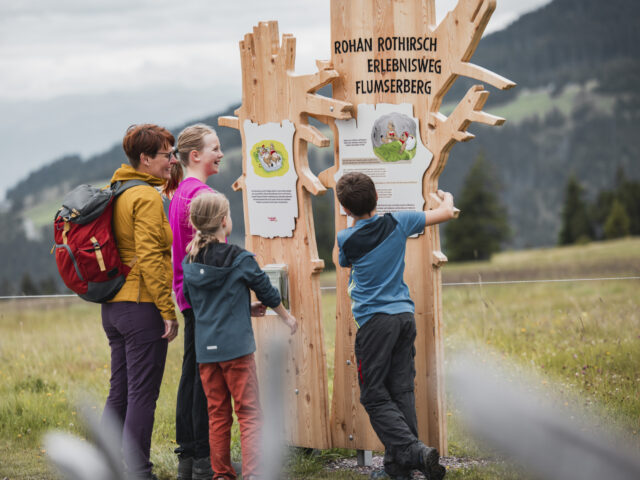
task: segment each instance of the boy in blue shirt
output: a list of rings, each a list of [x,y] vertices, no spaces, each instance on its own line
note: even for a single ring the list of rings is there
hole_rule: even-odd
[[[336,184],[337,197],[345,212],[355,220],[354,226],[338,232],[339,262],[342,267],[351,267],[348,292],[352,301],[352,311],[359,328],[355,339],[355,350],[361,394],[360,399],[369,416],[372,427],[385,447],[384,472],[375,472],[370,478],[410,479],[412,470],[418,469],[430,480],[441,480],[447,471],[439,463],[439,455],[436,449],[424,445],[418,438],[414,390],[415,370],[414,366],[416,327],[414,316],[414,306],[403,278],[406,241],[409,236],[422,232],[426,226],[444,222],[454,217],[453,198],[450,193],[437,192],[443,201],[438,208],[424,212],[404,211],[378,216],[376,212],[377,195],[374,183],[366,174],[351,172],[342,176]]]

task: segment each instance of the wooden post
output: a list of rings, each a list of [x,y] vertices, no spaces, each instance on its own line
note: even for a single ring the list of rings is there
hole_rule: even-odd
[[[454,143],[474,138],[466,130],[472,121],[498,126],[505,121],[481,111],[489,93],[480,86],[472,87],[448,118],[439,112],[444,96],[459,75],[470,77],[503,89],[515,86],[513,82],[469,62],[496,5],[495,0],[461,0],[439,25],[435,25],[435,0],[331,0],[331,26],[332,60],[325,68],[333,68],[340,74],[333,84],[333,97],[353,104],[358,126],[364,118],[379,113],[364,105],[379,106],[386,103],[385,110],[402,109],[415,119],[417,126],[415,134],[418,152],[414,158],[397,162],[397,164],[424,161],[425,169],[415,181],[423,199],[415,208],[426,209],[436,206],[430,194],[437,191],[439,178]],[[415,304],[417,329],[415,394],[420,438],[427,444],[438,448],[443,455],[447,452],[441,300],[441,267],[447,260],[441,251],[438,227],[430,227],[417,238],[408,240],[405,277]],[[349,271],[338,266],[336,246],[332,255],[337,271],[337,284],[335,368],[331,423],[332,446],[365,450],[380,450],[382,446],[371,428],[366,413],[359,403],[359,390],[355,365],[354,342],[357,327],[351,315],[347,286]],[[341,122],[326,119],[332,127],[335,140],[335,165],[318,176],[326,187],[333,188],[337,178],[347,167],[344,153],[354,145],[378,142],[372,133],[345,145],[341,136]],[[370,165],[379,162],[384,169],[373,169],[382,176],[389,175],[392,159],[377,160],[371,148],[369,158],[349,158],[348,170],[358,170],[357,163]],[[337,231],[347,228],[347,217],[342,215],[336,198],[335,218]],[[392,131],[381,142],[389,142],[401,134]],[[399,191],[387,188],[392,198]],[[411,187],[411,179],[406,179],[407,188]],[[383,185],[378,184],[379,197]]]
[[[318,258],[311,206],[310,195],[325,194],[325,188],[309,169],[307,155],[307,141],[319,146],[328,146],[330,142],[316,129],[308,124],[307,113],[341,119],[351,118],[349,103],[315,95],[316,90],[331,82],[338,73],[324,67],[311,76],[294,74],[295,37],[285,34],[279,42],[277,22],[262,22],[240,42],[243,80],[242,105],[235,113],[238,117],[220,117],[219,125],[240,129],[243,146],[243,173],[233,186],[243,190],[246,249],[255,253],[260,264],[287,264],[290,295],[290,310],[299,322],[299,332],[290,337],[286,373],[287,430],[285,437],[290,445],[323,449],[331,447],[329,427],[328,385],[322,325],[320,290],[317,274],[323,270],[324,262]],[[264,346],[268,338],[284,327],[274,314],[253,322],[258,349],[257,359],[261,378],[268,359]],[[279,217],[285,208],[292,211],[290,232],[269,233],[272,224],[287,223]],[[282,182],[284,178],[294,178],[292,191],[287,193],[284,188],[268,190],[270,183]],[[286,136],[284,130],[293,132],[292,142],[274,140],[274,135]],[[267,218],[260,218],[259,208],[273,209]],[[283,191],[295,199],[290,206],[282,196]],[[264,134],[266,145],[251,143]],[[258,188],[250,182],[262,182]]]

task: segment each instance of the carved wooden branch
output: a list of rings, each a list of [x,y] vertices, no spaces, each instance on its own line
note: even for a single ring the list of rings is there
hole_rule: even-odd
[[[447,51],[451,53],[452,57],[456,57],[465,62],[471,58],[496,6],[496,0],[459,0],[454,9],[448,13],[434,31],[439,40],[463,38],[468,38],[469,42],[465,45],[465,42],[450,42],[450,46]]]
[[[448,62],[443,69],[442,76],[434,80],[434,101],[430,108],[431,113],[439,110],[443,98],[455,80],[457,76],[464,76],[478,80],[504,90],[515,87],[515,83],[508,79],[479,66],[468,62],[475,51],[488,22],[496,6],[496,0],[459,0],[454,10],[448,13],[434,31],[439,43],[438,50],[447,52]],[[463,38],[467,41],[459,41]]]
[[[338,166],[334,165],[321,172],[318,176],[323,185],[328,188],[335,188],[336,181],[335,180],[335,175],[338,170]]]
[[[508,79],[484,68],[468,62],[461,62],[454,65],[452,69],[453,73],[463,76],[476,79],[482,82],[487,83],[497,88],[504,90],[510,89],[514,87],[515,83]]]
[[[429,135],[428,142],[433,151],[440,153],[440,159],[437,159],[434,174],[436,179],[444,167],[446,155],[456,142],[463,142],[475,138],[473,134],[466,132],[471,122],[475,122],[495,126],[504,124],[505,119],[487,113],[482,110],[489,94],[482,86],[477,85],[470,88],[463,99],[455,108],[448,118],[439,112],[431,114],[429,120]]]
[[[330,145],[330,140],[325,136],[315,127],[311,125],[302,125],[298,131],[301,137],[306,141],[315,145],[319,147],[326,147]]]
[[[240,43],[243,77],[243,103],[236,113],[239,117],[221,117],[218,124],[240,130],[242,118],[247,118],[258,123],[287,119],[295,124],[296,132],[295,142],[308,142],[320,147],[327,147],[331,142],[318,129],[308,124],[307,114],[320,118],[349,119],[352,115],[352,107],[350,103],[317,95],[315,92],[338,77],[338,73],[332,67],[330,62],[317,62],[318,72],[308,75],[296,75],[294,71],[296,39],[287,33],[283,35],[279,46],[276,22],[266,22],[254,27],[253,34],[247,34]],[[326,190],[320,181],[309,169],[306,156],[295,155],[296,169],[304,188],[314,195],[324,194]],[[272,112],[266,105],[270,98],[290,98],[285,111]],[[244,188],[244,180],[240,179],[234,183],[234,188]],[[266,118],[256,118],[256,110],[267,112]],[[295,152],[301,151],[299,146],[294,148]]]

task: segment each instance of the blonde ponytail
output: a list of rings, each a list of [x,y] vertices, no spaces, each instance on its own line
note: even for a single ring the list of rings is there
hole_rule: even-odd
[[[178,137],[176,148],[176,156],[179,160],[181,164],[173,164],[171,170],[171,177],[164,186],[163,193],[170,199],[184,176],[183,167],[189,167],[189,156],[192,150],[202,151],[204,147],[204,137],[211,133],[216,134],[215,130],[211,127],[202,123],[198,123],[187,127],[181,131]]]
[[[229,216],[229,203],[227,198],[223,194],[211,192],[204,192],[195,197],[191,202],[190,207],[190,221],[196,232],[194,237],[187,247],[187,257],[189,262],[193,262],[197,254],[209,244],[218,242],[217,235],[222,227],[222,223],[225,217]]]

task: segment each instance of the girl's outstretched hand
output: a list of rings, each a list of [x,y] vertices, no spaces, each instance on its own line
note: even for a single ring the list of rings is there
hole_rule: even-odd
[[[290,314],[288,318],[285,322],[289,327],[291,330],[291,335],[293,335],[297,330],[298,324],[296,318],[291,315]]]
[[[284,323],[289,327],[291,331],[292,336],[297,330],[298,324],[296,318],[291,315],[284,307],[281,302],[274,310],[279,316]]]

